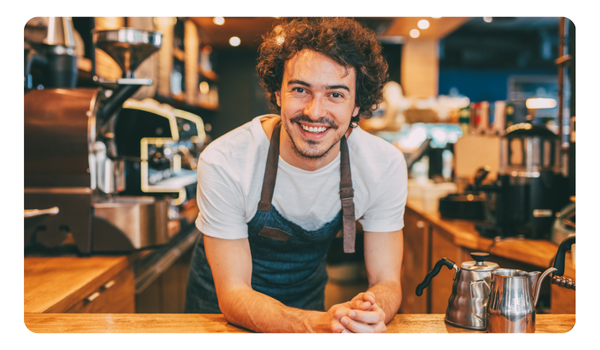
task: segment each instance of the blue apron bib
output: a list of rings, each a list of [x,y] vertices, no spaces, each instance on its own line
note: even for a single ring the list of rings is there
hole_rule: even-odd
[[[328,278],[326,267],[326,257],[329,247],[339,230],[343,228],[344,238],[344,252],[354,253],[355,233],[355,224],[353,195],[347,142],[345,137],[341,138],[340,193],[342,208],[335,218],[317,230],[309,231],[284,218],[271,203],[275,184],[279,156],[280,122],[275,127],[271,138],[260,201],[257,212],[248,224],[248,237],[252,259],[252,274],[251,285],[254,290],[272,297],[287,306],[310,310],[324,311],[324,291]],[[211,270],[206,258],[202,235],[200,235],[192,256],[186,292],[185,313],[220,313]]]

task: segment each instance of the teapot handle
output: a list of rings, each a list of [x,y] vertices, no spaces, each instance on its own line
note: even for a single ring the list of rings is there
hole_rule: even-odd
[[[471,300],[473,300],[474,299],[473,286],[478,283],[483,282],[488,289],[488,294],[490,289],[491,289],[487,282],[483,279],[481,279],[479,280],[471,281],[470,286]],[[474,304],[475,303],[471,302],[472,310],[473,315],[480,320],[485,323],[483,319],[483,318],[478,315],[477,315],[476,311],[474,307]],[[485,313],[485,308],[483,308],[483,309]]]
[[[565,264],[565,257],[566,251],[571,250],[571,246],[575,243],[575,236],[570,236],[572,237],[568,237],[561,242],[559,246],[555,258],[553,267],[557,269],[554,274],[556,276],[563,276],[564,272]]]
[[[446,266],[449,269],[455,268],[455,277],[458,270],[458,268],[454,262],[446,258],[442,258],[437,262],[432,270],[426,276],[423,282],[418,285],[416,289],[416,295],[421,296],[424,290],[430,283],[433,277],[435,277],[441,270],[442,266]]]

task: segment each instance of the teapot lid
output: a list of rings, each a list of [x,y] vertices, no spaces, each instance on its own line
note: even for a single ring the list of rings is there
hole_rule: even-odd
[[[472,271],[491,271],[499,268],[499,264],[492,262],[486,262],[485,260],[489,257],[489,253],[479,252],[474,252],[470,254],[474,261],[466,261],[461,264],[461,269]]]

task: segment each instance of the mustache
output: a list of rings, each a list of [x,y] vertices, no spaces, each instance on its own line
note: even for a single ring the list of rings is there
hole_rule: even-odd
[[[317,120],[314,120],[309,117],[305,115],[302,115],[291,118],[290,121],[291,123],[298,122],[317,123],[326,125],[333,129],[338,129],[339,126],[331,119],[330,118],[322,117]]]

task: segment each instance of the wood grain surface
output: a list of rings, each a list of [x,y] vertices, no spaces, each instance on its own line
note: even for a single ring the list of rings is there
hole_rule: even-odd
[[[408,201],[406,208],[407,213],[410,212],[421,217],[440,229],[439,232],[445,236],[453,244],[457,246],[477,251],[489,252],[491,254],[518,261],[540,267],[550,268],[559,246],[548,240],[538,240],[514,238],[506,238],[495,243],[491,238],[482,237],[475,228],[475,222],[466,220],[452,220],[442,219],[439,212],[428,212],[424,211],[418,201]]]
[[[136,254],[126,256],[122,255],[116,256],[72,257],[25,257],[24,262],[24,309],[25,313],[60,312],[65,312],[76,303],[98,289],[105,283],[129,267]]]
[[[24,321],[29,330],[35,333],[245,333],[250,331],[227,322],[221,314],[24,314]],[[444,323],[444,314],[399,314],[388,324],[387,333],[486,333],[481,331],[474,331],[451,326]],[[552,315],[544,314],[536,316],[536,333],[565,333],[572,329],[575,323],[575,315]]]

